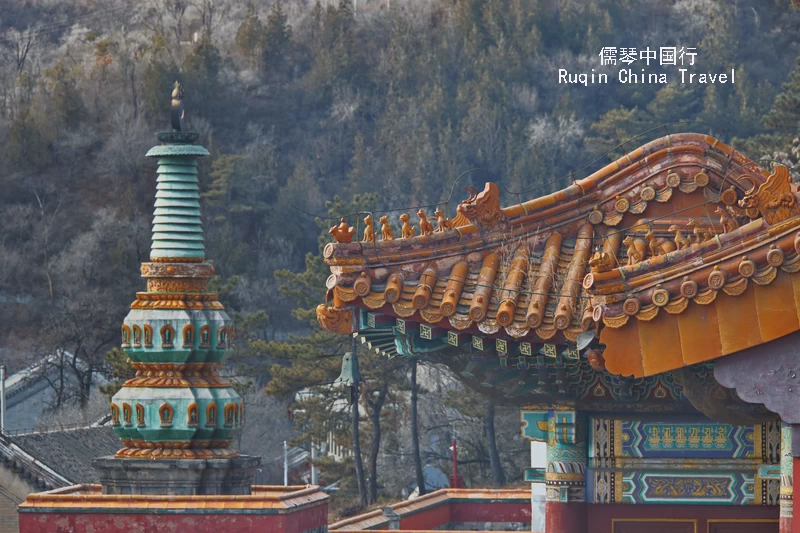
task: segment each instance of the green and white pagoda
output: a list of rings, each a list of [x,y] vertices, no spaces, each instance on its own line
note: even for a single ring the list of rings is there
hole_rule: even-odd
[[[112,494],[249,494],[251,480],[261,459],[241,456],[230,446],[244,423],[244,404],[229,382],[219,376],[226,350],[232,346],[233,327],[216,294],[208,292],[208,281],[215,269],[205,259],[196,159],[210,154],[205,148],[194,144],[199,134],[183,131],[182,91],[177,81],[173,97],[173,131],[156,134],[162,144],[149,150],[147,157],[157,158],[158,174],[150,262],[141,264],[141,274],[147,281],[147,291],[138,293],[122,326],[122,346],[136,370],[136,376],[124,384],[111,401],[112,424],[124,447],[113,457],[100,458],[94,463],[101,473],[104,492]]]

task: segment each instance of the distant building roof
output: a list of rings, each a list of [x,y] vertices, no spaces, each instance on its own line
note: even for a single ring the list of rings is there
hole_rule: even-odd
[[[54,390],[50,383],[57,378],[60,364],[59,358],[63,355],[66,359],[65,365],[71,364],[72,354],[65,352],[53,354],[43,357],[27,367],[7,377],[6,382],[6,410],[5,431],[9,434],[33,431],[37,426],[43,414],[53,402]],[[94,372],[90,394],[97,394],[99,386],[109,381],[101,372]],[[67,372],[66,376],[70,386],[76,386],[76,382],[73,372]],[[76,365],[82,370],[86,370],[86,365],[79,357]]]
[[[91,463],[94,458],[114,454],[122,445],[110,426],[95,426],[36,433],[21,434],[12,437],[0,435],[0,457],[5,464],[13,467],[35,484],[43,488],[58,488],[80,483],[98,483],[99,478]]]

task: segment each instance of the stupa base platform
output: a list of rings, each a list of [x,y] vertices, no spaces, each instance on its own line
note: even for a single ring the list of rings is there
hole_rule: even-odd
[[[134,531],[190,531],[194,533],[246,533],[266,531],[274,533],[322,533],[327,531],[328,496],[316,486],[251,486],[248,495],[122,495],[104,494],[101,485],[76,485],[47,492],[28,495],[27,500],[19,506],[20,533],[50,533],[60,531],[74,533],[128,533]]]
[[[103,495],[249,495],[256,470],[260,465],[261,457],[239,456],[234,458],[216,459],[165,459],[100,457],[94,460],[92,464],[99,474]]]

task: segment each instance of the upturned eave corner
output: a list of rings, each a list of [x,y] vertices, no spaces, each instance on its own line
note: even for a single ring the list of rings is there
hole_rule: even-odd
[[[316,314],[318,322],[323,329],[331,333],[338,334],[350,334],[354,332],[353,325],[354,323],[353,318],[354,310],[347,307],[331,307],[323,303],[318,305],[316,309]]]

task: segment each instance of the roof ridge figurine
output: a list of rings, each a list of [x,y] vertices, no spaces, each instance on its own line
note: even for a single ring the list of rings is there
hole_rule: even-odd
[[[348,243],[352,242],[353,237],[355,228],[348,225],[345,218],[342,217],[339,225],[330,228],[329,232],[338,243]]]

